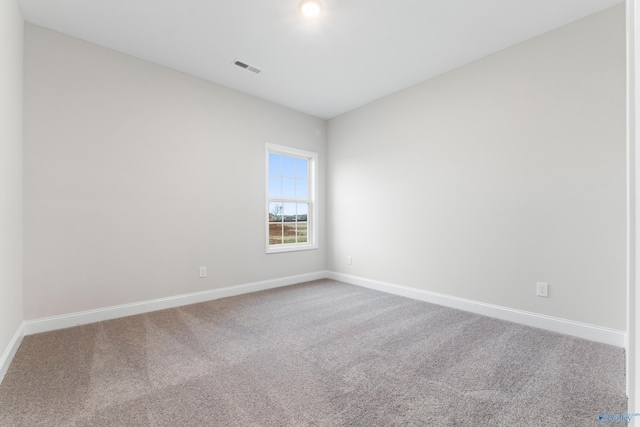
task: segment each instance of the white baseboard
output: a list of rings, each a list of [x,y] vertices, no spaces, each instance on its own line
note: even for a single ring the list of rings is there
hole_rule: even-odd
[[[24,335],[28,335],[76,326],[91,323],[145,313],[228,297],[291,285],[304,282],[326,278],[328,274],[325,270],[318,272],[280,278],[193,293],[109,307],[26,321],[24,323]]]
[[[263,281],[152,300],[97,309],[33,320],[25,321],[0,360],[0,379],[4,374],[24,335],[28,335],[133,315],[140,314],[259,291],[320,279],[328,278],[351,284],[423,301],[543,329],[620,347],[625,348],[627,337],[626,332],[573,321],[451,296],[399,285],[333,272],[321,271],[317,272]]]
[[[475,301],[403,286],[358,277],[329,271],[328,278],[351,284],[410,298],[449,307],[487,316],[573,336],[620,347],[625,348],[627,337],[626,332],[573,321],[539,314]]]
[[[4,378],[15,355],[16,354],[24,336],[24,323],[23,321],[13,336],[9,343],[7,347],[0,357],[0,385]]]

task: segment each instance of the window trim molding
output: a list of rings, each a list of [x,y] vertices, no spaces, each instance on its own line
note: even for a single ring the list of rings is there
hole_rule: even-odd
[[[265,180],[265,207],[263,219],[265,230],[264,234],[265,238],[265,250],[266,254],[282,253],[318,249],[318,159],[318,153],[293,147],[265,142],[265,170],[264,174]],[[304,243],[293,243],[277,245],[269,245],[269,205],[270,201],[269,194],[269,153],[280,154],[290,156],[305,158],[309,160],[309,198],[311,206],[309,210],[308,217],[307,234],[308,242]]]

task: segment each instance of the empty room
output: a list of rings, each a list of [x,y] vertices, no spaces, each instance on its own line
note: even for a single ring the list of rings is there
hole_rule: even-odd
[[[635,2],[615,0],[366,1],[362,0],[164,0],[158,1],[0,0],[0,426],[171,426],[614,425],[633,423],[637,415],[636,287]]]

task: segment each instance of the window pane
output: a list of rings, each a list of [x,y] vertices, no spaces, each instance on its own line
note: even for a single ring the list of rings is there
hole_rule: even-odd
[[[296,179],[295,182],[295,189],[296,193],[295,197],[299,199],[308,199],[308,182],[309,181],[305,180]]]
[[[305,221],[305,223],[308,219],[308,204],[304,203],[297,203],[296,205],[297,219],[299,221]]]
[[[266,176],[268,244],[267,253],[304,249],[315,246],[315,226],[314,222],[315,201],[311,189],[315,187],[317,154],[297,149],[267,143],[267,159],[268,163]]]
[[[294,177],[295,175],[295,165],[296,159],[292,157],[286,156],[282,156],[282,174],[283,176]]]
[[[282,168],[281,167],[281,162],[282,156],[277,154],[270,153],[269,156],[269,174],[272,175],[281,175]]]
[[[269,244],[282,244],[282,240],[283,224],[281,223],[270,223],[269,226]]]
[[[282,179],[278,176],[269,176],[269,197],[272,198],[278,198],[282,197]]]
[[[282,196],[280,197],[289,198],[295,198],[295,180],[291,178],[283,178],[282,181]]]
[[[307,232],[308,227],[306,222],[298,222],[297,225],[297,242],[300,243],[305,243],[308,241]]]
[[[287,222],[294,222],[296,219],[296,203],[284,203],[284,221]]]
[[[293,223],[286,223],[282,224],[284,228],[284,234],[283,243],[296,243],[296,224],[295,222]]]
[[[272,222],[280,222],[282,221],[282,217],[283,209],[282,203],[278,202],[270,202],[269,205],[269,221]]]
[[[308,179],[308,160],[304,159],[296,158],[296,175],[295,175],[297,178]]]

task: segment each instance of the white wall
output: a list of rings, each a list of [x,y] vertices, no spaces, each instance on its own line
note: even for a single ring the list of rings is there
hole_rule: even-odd
[[[323,121],[154,65],[32,25],[26,27],[25,94],[25,319],[31,319],[322,270],[330,270],[622,330],[625,326],[625,154],[624,9],[618,6],[411,88],[329,121],[328,159]],[[265,256],[263,237],[263,175],[265,141],[319,151],[322,182],[328,165],[328,242],[317,251]],[[550,299],[534,297],[535,281],[550,282]],[[197,266],[208,265],[209,278],[197,279]],[[346,266],[346,255],[353,255],[354,265]]]
[[[22,191],[23,121],[23,21],[17,0],[0,0],[0,356],[8,349],[11,339],[18,330],[23,319],[23,288],[22,255],[23,239],[22,235],[23,221]]]
[[[628,0],[626,4],[627,50],[627,133],[628,211],[628,299],[627,303],[628,311],[627,325],[628,339],[626,358],[627,365],[626,374],[629,408],[629,412],[636,413],[640,407],[640,394],[636,389],[636,385],[640,383],[640,354],[638,347],[640,330],[638,322],[638,305],[640,301],[637,268],[640,264],[638,248],[640,244],[637,228],[639,212],[638,205],[640,198],[640,153],[638,149],[638,123],[640,119],[637,114],[640,97],[638,73],[640,69],[636,64],[639,58],[638,51],[640,47],[640,34],[638,30],[638,0]],[[637,427],[639,421],[635,420],[630,424]]]
[[[319,250],[266,255],[264,238],[264,143],[271,142],[319,152],[321,189],[324,188],[325,128],[324,121],[155,65],[29,24],[25,25],[25,320],[325,270],[325,243],[321,240]],[[208,266],[208,278],[199,280],[197,272],[200,265]],[[260,79],[249,72],[247,78]],[[323,218],[319,225],[324,232]]]
[[[626,330],[625,237],[625,5],[620,5],[483,59],[333,119],[328,122],[328,270],[620,330]],[[550,299],[534,296],[537,280],[550,283]],[[353,255],[353,266],[346,265],[346,256]]]

